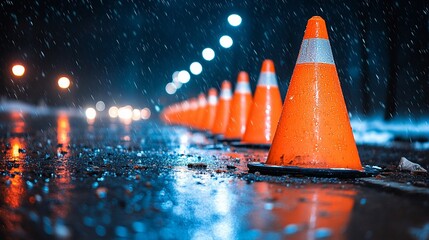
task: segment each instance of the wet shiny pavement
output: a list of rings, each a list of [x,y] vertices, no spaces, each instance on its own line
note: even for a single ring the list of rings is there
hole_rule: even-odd
[[[151,122],[136,122],[128,125],[106,119],[89,124],[82,119],[69,117],[64,114],[54,117],[30,117],[16,113],[0,117],[0,239],[90,239],[99,238],[168,239],[427,239],[429,235],[429,198],[405,194],[395,194],[368,186],[359,180],[329,179],[285,176],[275,177],[247,173],[247,161],[263,161],[267,154],[265,150],[236,149],[223,145],[215,145],[202,134],[194,133],[182,128],[159,126]],[[375,150],[368,147],[360,151],[363,159],[376,159]]]

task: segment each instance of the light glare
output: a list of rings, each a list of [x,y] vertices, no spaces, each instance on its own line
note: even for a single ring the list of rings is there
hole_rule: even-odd
[[[227,19],[230,25],[235,27],[240,25],[242,21],[242,19],[239,15],[235,14],[231,14],[228,18],[229,19]]]
[[[233,41],[231,37],[227,35],[223,35],[225,36],[222,36],[219,40],[221,46],[225,48],[229,48],[233,45]]]
[[[177,89],[174,83],[169,82],[169,84],[168,82],[165,88],[165,91],[170,95],[174,94],[175,93]]]
[[[132,111],[133,115],[132,118],[135,122],[136,121],[140,120],[141,116],[141,113],[139,109],[133,109],[133,113]]]
[[[203,58],[207,61],[210,61],[214,59],[215,55],[215,53],[213,49],[209,48],[205,48],[202,52],[202,54]]]
[[[110,106],[108,113],[111,118],[117,118],[118,116],[118,107],[114,106],[112,106],[111,108]]]
[[[94,108],[90,107],[91,108],[87,108],[85,112],[86,117],[88,120],[92,120],[95,119],[96,115],[96,110]]]
[[[190,66],[190,70],[192,74],[197,75],[199,75],[202,71],[202,65],[198,62],[193,62]]]
[[[63,89],[65,89],[69,87],[70,86],[70,82],[69,78],[65,77],[60,77],[58,80],[58,86]]]
[[[105,110],[105,103],[102,101],[98,101],[95,106],[96,110],[101,112]]]
[[[149,108],[146,107],[142,109],[141,112],[141,118],[145,120],[149,119],[151,115],[151,112]]]
[[[186,83],[189,82],[191,76],[190,75],[188,71],[184,70],[183,70],[179,72],[178,77],[178,81],[182,83]]]
[[[17,64],[18,65],[14,65],[12,68],[12,72],[15,76],[20,77],[24,75],[25,71],[25,67],[23,65]]]
[[[127,106],[119,108],[118,113],[118,117],[123,120],[131,120],[133,115],[132,108],[131,106]]]

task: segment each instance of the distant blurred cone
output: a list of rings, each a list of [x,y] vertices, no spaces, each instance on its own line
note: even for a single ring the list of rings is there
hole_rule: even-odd
[[[231,84],[229,81],[226,80],[222,82],[220,97],[216,112],[216,115],[212,131],[212,134],[218,135],[223,134],[225,133],[229,117],[230,112],[230,108],[232,95]]]
[[[302,44],[286,97],[281,117],[265,166],[277,169],[305,172],[310,175],[324,173],[328,175],[334,174],[343,175],[358,175],[363,171],[354,139],[349,119],[329,41],[325,22],[321,17],[315,16],[308,21]],[[254,167],[250,163],[249,168]]]
[[[236,139],[240,140],[244,134],[249,113],[252,102],[252,98],[251,91],[249,83],[249,77],[247,72],[241,71],[238,76],[237,80],[237,84],[235,90],[233,98],[232,98],[230,115],[226,131],[224,135],[225,139]]]
[[[198,111],[198,102],[197,98],[191,98],[189,101],[189,106],[190,106],[188,118],[188,126],[189,126],[194,129],[196,129],[197,125]]]
[[[202,130],[204,117],[205,113],[206,113],[207,101],[204,93],[200,93],[198,97],[198,107],[196,120],[196,124],[195,128],[199,130]]]
[[[282,102],[277,82],[273,60],[268,59],[263,61],[262,67],[254,97],[247,123],[245,132],[243,136],[242,142],[248,144],[269,144],[271,143],[276,129],[281,112],[282,106]]]
[[[216,108],[218,104],[217,90],[214,88],[210,88],[208,94],[208,103],[205,109],[203,118],[201,126],[201,130],[203,130],[207,131],[212,129],[215,120],[216,114]]]

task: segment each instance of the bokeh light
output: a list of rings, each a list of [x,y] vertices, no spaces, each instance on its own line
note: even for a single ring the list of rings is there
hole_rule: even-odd
[[[172,75],[172,82],[178,82],[178,77],[179,71],[175,71]]]
[[[169,82],[165,87],[165,91],[170,95],[174,94],[177,90],[177,89],[174,83]]]
[[[178,81],[182,83],[186,83],[190,81],[190,77],[191,77],[188,71],[184,70],[183,70],[179,72],[178,77]]]
[[[233,41],[231,37],[227,35],[222,36],[219,40],[220,44],[223,48],[229,48],[233,45]]]
[[[123,120],[131,120],[133,115],[132,108],[132,107],[128,105],[128,106],[123,107],[119,108],[118,113],[118,117]]]
[[[193,62],[190,66],[190,70],[192,74],[197,75],[198,75],[202,72],[203,68],[202,70],[202,65],[198,62]]]
[[[229,19],[227,19],[230,25],[235,27],[240,25],[242,22],[242,18],[237,14],[232,14],[227,18]]]
[[[118,116],[118,109],[119,111],[118,107],[114,106],[112,106],[111,108],[110,106],[108,113],[111,118],[117,118]]]
[[[69,87],[70,85],[70,79],[67,77],[60,77],[58,80],[58,86],[63,89],[65,89]]]
[[[202,54],[203,58],[207,61],[210,61],[214,59],[215,55],[215,53],[213,49],[209,48],[205,48],[202,52]]]
[[[175,89],[180,89],[181,88],[183,84],[182,83],[177,81],[173,81],[172,84],[175,84],[173,85],[177,88]]]
[[[98,101],[95,106],[96,110],[101,112],[102,111],[106,110],[105,109],[105,103],[102,101]]]
[[[12,71],[13,75],[18,76],[16,77],[20,77],[23,76],[25,72],[25,68],[24,66],[20,64],[17,64],[12,67]]]
[[[145,120],[149,119],[151,115],[151,112],[149,108],[146,107],[142,109],[141,112],[141,118]]]
[[[85,114],[87,119],[92,120],[96,118],[96,110],[94,108],[90,107],[86,109]]]
[[[133,109],[132,114],[132,120],[137,121],[141,119],[141,111],[138,109]]]

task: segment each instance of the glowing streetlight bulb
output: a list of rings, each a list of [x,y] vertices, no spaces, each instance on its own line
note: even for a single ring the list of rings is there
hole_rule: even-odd
[[[58,86],[63,89],[65,89],[69,87],[70,85],[70,79],[66,77],[60,77],[58,80]]]
[[[113,106],[109,108],[108,113],[111,118],[117,118],[118,116],[118,111],[119,111],[118,107],[114,106]]]
[[[166,90],[167,94],[171,95],[175,93],[176,93],[177,89],[174,83],[170,82],[168,83],[167,84],[165,88],[165,92]]]
[[[188,71],[184,70],[183,70],[179,72],[178,77],[178,81],[182,83],[186,83],[189,82],[189,81],[191,77]]]
[[[210,61],[214,59],[215,55],[215,53],[213,49],[209,48],[205,48],[202,52],[202,54],[203,58],[207,61]]]
[[[193,62],[190,66],[190,70],[192,74],[197,75],[198,75],[202,72],[203,68],[202,70],[202,65],[198,62]]]
[[[225,35],[221,37],[219,41],[221,46],[225,48],[229,48],[233,45],[233,41],[231,37],[229,36]]]
[[[228,18],[229,19],[227,19],[230,25],[235,27],[240,25],[242,21],[242,19],[239,15],[235,14],[231,14]]]
[[[96,115],[96,110],[94,108],[90,107],[91,108],[87,108],[85,112],[85,114],[87,118],[87,119],[91,120],[95,119]]]
[[[18,76],[16,77],[20,77],[23,76],[25,72],[25,68],[24,66],[20,64],[17,64],[12,67],[12,71],[13,75]]]
[[[102,111],[106,110],[105,109],[105,103],[102,101],[98,101],[95,106],[96,110],[101,112]]]

